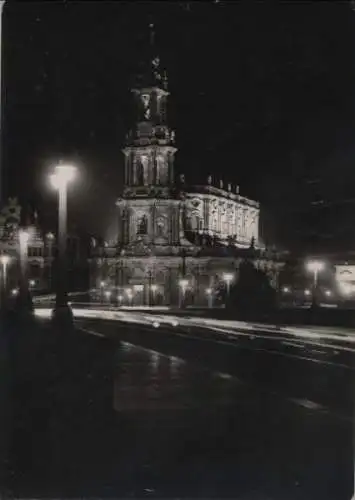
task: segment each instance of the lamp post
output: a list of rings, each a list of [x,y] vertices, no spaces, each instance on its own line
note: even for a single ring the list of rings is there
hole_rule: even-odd
[[[156,303],[156,293],[158,289],[158,286],[155,284],[151,284],[150,288],[152,295],[152,304],[150,304],[154,306]]]
[[[226,284],[227,295],[227,299],[226,302],[230,301],[229,300],[230,294],[230,287],[231,283],[234,279],[234,274],[232,273],[224,273],[223,275],[223,279]]]
[[[2,267],[2,286],[4,293],[5,294],[6,294],[7,286],[7,268],[9,264],[11,259],[8,255],[5,254],[0,256],[0,260]]]
[[[325,266],[324,262],[317,260],[311,260],[306,263],[306,269],[312,273],[313,273],[313,279],[312,300],[312,307],[315,307],[317,302],[317,296],[318,282],[319,272],[323,271]]]
[[[33,307],[31,295],[29,291],[27,275],[28,275],[28,243],[30,236],[29,232],[24,229],[20,229],[18,234],[19,238],[19,245],[20,267],[20,284],[17,303],[21,311],[29,312],[33,310]]]
[[[52,289],[52,273],[53,253],[53,245],[55,237],[53,233],[51,232],[50,232],[46,234],[46,238],[48,250],[47,259],[48,257],[47,271],[48,269],[48,281],[47,286],[50,292]]]
[[[105,281],[101,281],[100,284],[100,290],[101,294],[100,292],[101,303],[103,304],[104,300],[104,293]]]
[[[213,292],[212,288],[207,288],[205,291],[207,298],[208,303],[208,307],[211,308],[213,307]]]
[[[108,304],[110,304],[111,292],[110,290],[106,290],[105,293],[105,297],[107,301]]]
[[[130,288],[126,290],[126,292],[128,299],[129,306],[132,306],[133,295],[132,288],[131,290]]]
[[[67,270],[66,261],[67,233],[67,194],[68,184],[74,180],[76,173],[76,169],[73,165],[60,164],[55,167],[54,173],[50,176],[50,180],[54,188],[58,190],[58,269],[56,297],[56,301],[53,313],[53,319],[63,321],[72,321],[72,312],[67,299],[67,278],[66,274]]]
[[[0,256],[0,260],[2,267],[2,279],[0,293],[1,302],[1,306],[5,305],[7,294],[7,268],[9,263],[11,259],[9,255],[4,254]]]
[[[184,307],[185,303],[186,292],[189,283],[187,279],[180,279],[179,282],[180,291],[179,296],[179,308],[180,308]]]

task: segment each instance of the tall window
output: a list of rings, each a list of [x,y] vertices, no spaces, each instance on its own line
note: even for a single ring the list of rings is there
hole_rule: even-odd
[[[136,172],[136,183],[139,185],[145,185],[147,182],[147,173],[148,161],[148,157],[144,155],[142,155],[137,159]]]
[[[139,185],[143,185],[144,183],[144,167],[140,158],[139,161],[137,163],[137,171],[136,169],[137,175],[137,184]]]
[[[140,235],[145,235],[147,234],[148,224],[147,216],[146,215],[142,215],[144,216],[139,217],[137,224],[137,234]]]

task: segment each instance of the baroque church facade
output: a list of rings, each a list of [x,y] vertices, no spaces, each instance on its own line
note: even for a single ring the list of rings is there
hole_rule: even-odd
[[[139,305],[147,304],[181,305],[183,301],[198,306],[204,305],[225,285],[226,276],[233,280],[237,278],[239,263],[246,258],[252,258],[256,266],[265,269],[275,287],[280,263],[265,250],[259,236],[260,203],[240,195],[238,186],[233,188],[230,183],[225,187],[221,180],[218,186],[214,186],[210,175],[205,184],[189,186],[182,174],[177,178],[174,167],[174,158],[177,150],[174,131],[169,127],[167,112],[167,102],[169,95],[166,75],[161,74],[159,57],[152,57],[148,69],[132,91],[134,99],[135,123],[126,138],[124,150],[124,188],[117,202],[117,237],[114,245],[93,248],[91,258],[91,288],[98,291],[104,287],[108,296],[117,296],[122,304],[128,303]]]

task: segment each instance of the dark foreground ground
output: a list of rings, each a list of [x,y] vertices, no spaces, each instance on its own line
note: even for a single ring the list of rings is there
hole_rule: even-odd
[[[251,349],[246,344],[233,346],[187,339],[166,331],[129,329],[108,323],[90,322],[79,323],[75,332],[54,331],[44,324],[40,327],[11,326],[11,340],[6,343],[11,361],[7,369],[11,375],[11,436],[7,483],[8,491],[18,497],[183,498],[298,499],[350,499],[353,487],[352,415],[353,397],[353,353],[349,351],[340,359],[334,348],[324,348],[322,353],[311,350],[304,356],[287,356],[287,350],[272,354],[275,349]]]

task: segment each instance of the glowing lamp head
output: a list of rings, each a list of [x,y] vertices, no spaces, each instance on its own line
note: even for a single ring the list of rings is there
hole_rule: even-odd
[[[184,279],[180,279],[179,281],[179,285],[182,289],[186,289],[187,288],[189,283],[188,280]]]
[[[310,296],[311,295],[311,291],[309,289],[305,289],[304,293],[306,296]]]
[[[106,292],[105,290],[105,296],[106,298],[110,298],[111,294],[111,291],[107,290]]]
[[[30,281],[29,279],[29,285],[30,287],[34,287],[36,283],[35,280],[31,279]]]
[[[207,288],[206,291],[205,290],[206,295],[210,296],[212,293],[212,289],[211,288]]]
[[[282,292],[286,294],[290,292],[290,288],[288,286],[284,286],[282,289]]]
[[[126,293],[128,297],[128,298],[132,298],[133,294],[133,293],[132,289],[128,289],[127,288]]]
[[[52,185],[55,189],[59,189],[65,187],[75,179],[76,173],[76,169],[73,165],[61,164],[55,167],[54,172],[50,177],[50,181]]]
[[[156,292],[158,288],[159,287],[155,284],[152,284],[151,286],[151,290],[152,292]]]
[[[46,237],[48,240],[49,241],[53,241],[55,238],[54,234],[52,232],[48,232],[46,235]]]
[[[100,287],[102,288],[105,287],[105,281],[101,281],[100,283]]]
[[[121,294],[117,296],[118,301],[121,302],[123,301],[123,294],[122,296]]]
[[[12,290],[11,293],[12,296],[17,296],[19,292],[20,291],[16,288]]]
[[[332,296],[332,291],[330,290],[326,290],[325,293],[326,296],[328,297]]]
[[[140,284],[136,284],[138,285],[134,285],[133,287],[136,293],[137,292],[142,292],[144,289],[144,285]]]
[[[11,259],[11,257],[7,255],[1,255],[0,257],[0,261],[3,266],[6,267],[9,263]]]
[[[19,241],[21,246],[26,246],[28,243],[30,236],[29,232],[25,230],[21,229],[19,232]]]
[[[323,270],[324,270],[325,266],[324,262],[317,260],[311,260],[306,263],[306,267],[308,271],[313,272],[319,272]]]
[[[232,273],[224,273],[223,275],[223,279],[226,283],[230,283],[232,282],[234,278],[234,274]]]

